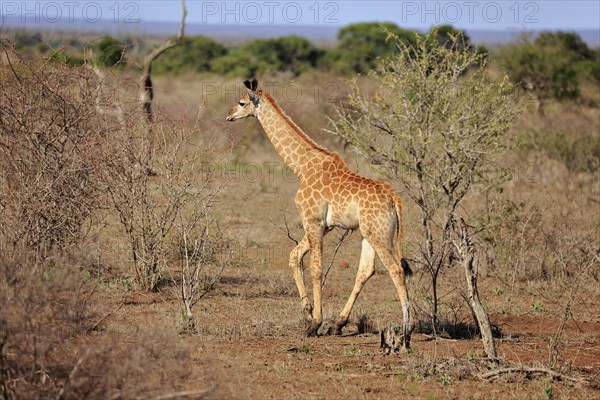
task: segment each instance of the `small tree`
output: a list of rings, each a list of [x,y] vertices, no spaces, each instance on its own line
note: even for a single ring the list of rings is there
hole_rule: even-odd
[[[181,285],[180,300],[182,308],[182,323],[184,332],[197,333],[197,322],[193,310],[196,303],[213,289],[218,282],[224,270],[230,265],[233,252],[232,242],[223,234],[213,210],[215,197],[219,190],[215,189],[207,192],[203,191],[190,193],[189,197],[194,199],[194,207],[178,216],[175,228],[177,239],[180,243],[180,269]]]
[[[466,234],[456,228],[457,211],[468,195],[476,187],[482,191],[502,180],[505,174],[494,161],[505,149],[507,142],[505,134],[514,119],[516,110],[511,97],[511,85],[506,77],[494,81],[488,76],[482,55],[472,51],[455,51],[456,45],[436,46],[437,31],[433,31],[424,36],[418,36],[415,48],[393,37],[400,49],[399,54],[383,62],[371,75],[379,84],[374,94],[368,97],[362,94],[355,80],[350,85],[351,90],[348,106],[338,106],[334,132],[353,144],[358,150],[390,176],[399,180],[404,187],[406,195],[416,204],[419,213],[420,229],[415,257],[425,268],[432,278],[432,323],[434,335],[437,323],[437,282],[441,268],[461,256],[453,244]],[[456,42],[459,38],[451,36],[449,40]],[[487,354],[494,359],[496,351]],[[473,243],[470,238],[465,243]]]
[[[203,36],[196,36],[192,37],[183,37],[179,45],[166,50],[163,57],[157,59],[154,65],[155,72],[171,72],[178,73],[186,69],[199,72],[210,71],[212,61],[217,58],[226,55],[228,51],[226,47],[210,38]],[[170,39],[175,41],[175,38]]]
[[[393,33],[397,39],[409,44],[414,44],[416,33],[412,31],[403,29],[392,23],[384,23],[372,22],[370,23],[361,23],[351,24],[341,29],[337,37],[338,41],[337,47],[326,54],[321,62],[322,66],[338,73],[365,73],[376,66],[380,58],[390,56],[397,52],[397,48],[393,42],[389,41],[387,32]]]
[[[316,66],[318,59],[322,56],[323,51],[314,46],[310,41],[295,35],[291,35],[282,38],[266,39],[256,39],[248,42],[231,53],[215,59],[212,63],[213,72],[242,77],[252,77],[254,73],[259,72],[265,73],[290,72],[296,76],[308,69]]]

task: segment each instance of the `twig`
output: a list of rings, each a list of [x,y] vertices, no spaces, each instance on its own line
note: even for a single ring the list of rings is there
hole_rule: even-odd
[[[9,55],[7,51],[5,51],[6,58],[10,68],[15,77],[20,84],[21,82],[21,80],[19,76],[16,72],[14,68]]]
[[[299,244],[299,241],[292,236],[290,230],[285,212],[281,199],[280,194],[278,189],[276,188],[275,190],[278,200],[282,217],[284,223],[285,229],[280,226],[278,226],[279,229],[286,233],[287,237],[291,240],[297,245]],[[271,223],[275,224],[272,219],[271,218]]]
[[[185,397],[198,396],[202,396],[212,391],[215,387],[210,387],[212,388],[208,388],[193,390],[184,391],[168,393],[149,398],[152,400],[166,400],[180,398]],[[138,399],[148,399],[147,397],[138,397]]]
[[[555,367],[558,362],[559,353],[558,348],[559,341],[563,333],[565,324],[569,317],[572,317],[571,310],[580,284],[593,262],[590,262],[580,273],[577,280],[571,289],[568,300],[565,305],[563,315],[556,332],[553,336],[549,346],[549,355],[548,364],[550,368]]]
[[[97,321],[88,331],[95,331],[102,322],[107,318],[113,314],[119,311],[125,303],[125,298],[124,296],[121,302],[118,307],[114,310],[110,311]]]
[[[85,352],[78,360],[72,369],[67,379],[63,385],[57,396],[57,399],[62,399],[64,395],[64,393],[69,384],[73,379],[84,359],[88,354],[90,350],[90,348],[88,348]]]
[[[438,335],[421,334],[426,338],[426,341],[436,340],[452,342],[457,342],[458,340],[456,339],[448,338]]]
[[[343,243],[348,234],[352,232],[351,230],[345,230],[344,232],[339,239],[338,243],[335,248],[334,252],[328,265],[324,273],[323,278],[321,282],[321,289],[323,289],[327,278],[336,256],[339,249]]]

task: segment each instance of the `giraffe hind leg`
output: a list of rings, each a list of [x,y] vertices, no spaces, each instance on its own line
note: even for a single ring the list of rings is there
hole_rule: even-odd
[[[404,350],[408,350],[410,347],[410,338],[411,334],[410,323],[410,309],[406,278],[409,273],[404,267],[408,267],[408,264],[403,265],[403,264],[400,258],[394,255],[392,247],[379,244],[374,244],[375,249],[385,267],[388,271],[396,289],[401,303],[403,316],[402,337],[402,346]]]
[[[367,239],[363,238],[361,254],[358,271],[355,279],[355,283],[351,294],[344,308],[341,312],[333,326],[329,330],[329,334],[339,335],[342,333],[342,329],[347,323],[352,309],[363,287],[375,271],[375,251]]]

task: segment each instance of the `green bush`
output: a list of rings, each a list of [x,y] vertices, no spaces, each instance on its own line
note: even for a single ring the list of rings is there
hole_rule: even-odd
[[[595,77],[598,73],[597,60],[594,60],[594,54],[576,33],[544,31],[534,40],[527,36],[522,36],[519,42],[507,46],[498,53],[498,59],[514,83],[521,86],[524,90],[531,91],[542,101],[552,98],[561,100],[578,98],[580,94],[579,87],[580,82],[586,74]]]
[[[184,37],[178,45],[166,51],[153,65],[153,70],[158,73],[171,72],[178,73],[185,69],[201,72],[210,71],[212,61],[217,58],[225,55],[229,52],[223,45],[207,37],[201,36],[195,36],[193,37]]]
[[[211,63],[211,70],[216,73],[223,75],[228,75],[238,77],[238,78],[249,79],[255,76],[258,69],[258,67],[254,61],[245,54],[238,52],[234,52],[215,59]]]
[[[442,25],[435,27],[431,27],[430,32],[431,36],[435,39],[434,41],[437,46],[443,46],[452,49],[451,46],[455,49],[460,50],[466,49],[470,47],[470,37],[462,30],[457,29],[449,25]]]
[[[588,59],[583,60],[577,63],[578,73],[582,80],[595,80],[596,83],[600,83],[600,47],[592,51],[592,57]]]
[[[593,53],[589,48],[586,43],[582,40],[578,34],[571,32],[556,31],[558,32],[543,31],[535,40],[535,44],[542,47],[549,46],[556,46],[573,55],[574,58],[579,61],[593,58]]]
[[[214,72],[242,77],[252,77],[256,72],[270,73],[290,71],[296,76],[308,69],[316,67],[319,59],[324,52],[317,48],[309,41],[303,38],[294,35],[275,39],[257,39],[244,44],[232,53],[214,60],[212,66]]]
[[[13,42],[15,43],[17,50],[21,50],[26,47],[30,47],[35,46],[41,43],[43,43],[41,35],[39,32],[18,31],[14,33]]]
[[[106,36],[100,40],[100,41],[97,45],[98,54],[97,57],[98,64],[103,66],[112,67],[120,63],[124,63],[124,54],[126,46],[116,39],[109,36]]]
[[[60,50],[55,52],[50,55],[49,59],[54,62],[66,64],[72,66],[80,66],[84,64],[85,60],[81,56],[67,54],[64,50]]]

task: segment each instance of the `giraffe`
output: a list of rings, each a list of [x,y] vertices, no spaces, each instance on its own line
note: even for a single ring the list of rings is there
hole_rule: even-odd
[[[347,322],[355,302],[364,285],[375,272],[375,258],[377,254],[390,275],[401,303],[403,314],[403,347],[406,351],[410,345],[410,311],[407,284],[410,268],[401,255],[402,225],[402,202],[390,184],[360,176],[351,171],[339,155],[320,146],[304,133],[287,115],[270,94],[258,89],[258,80],[244,81],[246,93],[229,112],[226,121],[233,121],[248,117],[256,117],[278,153],[301,181],[295,198],[295,202],[306,234],[290,254],[289,262],[298,290],[307,327],[306,336],[316,336],[323,321],[321,293],[323,236],[335,227],[350,230],[359,229],[362,236],[362,247],[359,265],[353,289],[345,306],[327,333],[339,335]],[[303,278],[301,261],[309,250],[313,298],[312,307],[309,300]]]

